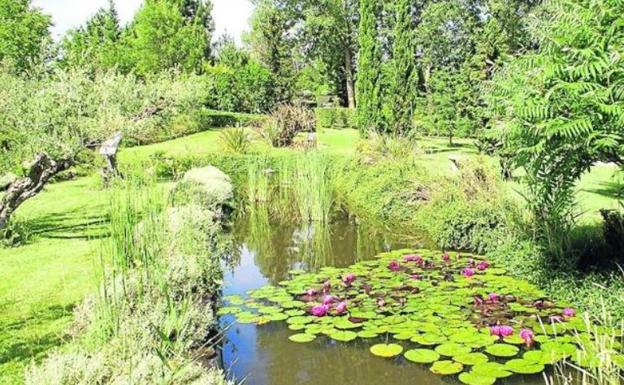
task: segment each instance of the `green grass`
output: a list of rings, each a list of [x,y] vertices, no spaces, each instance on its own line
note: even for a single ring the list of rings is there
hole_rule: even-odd
[[[17,219],[32,231],[31,239],[25,246],[0,250],[0,384],[22,384],[23,369],[33,360],[42,358],[49,349],[62,343],[65,331],[72,320],[72,308],[83,299],[88,292],[94,288],[97,281],[95,254],[98,243],[92,238],[103,235],[104,205],[103,195],[97,190],[94,178],[83,178],[78,180],[50,185],[45,192],[25,203],[17,213]]]
[[[103,224],[106,220],[106,196],[98,187],[97,176],[49,185],[38,197],[27,202],[19,210],[16,218],[32,232],[29,244],[11,249],[0,249],[0,384],[20,384],[23,370],[33,359],[42,358],[49,349],[62,343],[65,330],[72,320],[72,309],[98,283],[96,254],[99,244],[96,238],[106,235]],[[132,163],[142,160],[159,151],[164,151],[173,155],[203,155],[222,151],[218,140],[220,131],[212,130],[154,145],[122,149],[119,157],[121,162]],[[586,213],[584,217],[593,221],[599,218],[597,209],[616,207],[613,177],[618,168],[598,165],[580,181],[578,199],[580,209]],[[418,159],[429,169],[442,173],[450,172],[450,155],[471,156],[477,152],[468,140],[456,140],[456,145],[450,148],[446,138],[424,138],[417,142],[423,153]],[[356,153],[359,136],[357,130],[323,130],[317,137],[320,150],[327,154],[348,156]],[[291,153],[302,150],[282,149],[271,149],[256,136],[252,147],[257,151],[266,151],[272,154]],[[514,183],[508,183],[510,192],[519,186]]]

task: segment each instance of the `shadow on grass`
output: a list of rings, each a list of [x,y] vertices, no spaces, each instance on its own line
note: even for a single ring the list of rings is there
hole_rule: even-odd
[[[61,344],[63,340],[63,333],[47,333],[40,335],[33,331],[46,328],[46,323],[54,322],[66,317],[71,317],[73,313],[74,305],[63,306],[55,305],[40,310],[31,314],[27,317],[0,324],[0,365],[12,362],[17,362],[26,363],[39,357],[48,350]],[[21,334],[26,330],[30,332],[26,335]]]
[[[18,228],[22,229],[21,231],[28,235],[27,239],[45,238],[52,239],[71,239],[94,240],[104,238],[109,235],[108,224],[111,222],[109,216],[104,214],[96,214],[84,215],[84,209],[78,209],[70,212],[54,213],[50,213],[32,218],[18,220]],[[27,241],[26,244],[31,243]]]
[[[601,182],[598,187],[590,188],[584,188],[583,190],[587,192],[597,194],[608,198],[615,199],[620,199],[624,197],[624,191],[623,186],[619,184],[614,182]]]

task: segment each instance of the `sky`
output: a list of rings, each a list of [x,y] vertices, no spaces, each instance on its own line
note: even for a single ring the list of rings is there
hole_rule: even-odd
[[[33,6],[43,9],[45,13],[52,15],[53,22],[52,35],[56,39],[68,30],[79,26],[96,13],[99,8],[107,5],[107,0],[33,0]],[[216,37],[226,32],[234,37],[239,44],[243,31],[248,30],[249,20],[254,6],[247,0],[212,0],[213,6],[213,16],[216,28]],[[141,4],[143,0],[114,0],[122,23],[127,23],[133,16]]]

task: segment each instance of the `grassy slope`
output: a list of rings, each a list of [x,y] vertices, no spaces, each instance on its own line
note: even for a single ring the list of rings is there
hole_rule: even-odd
[[[13,249],[0,249],[0,384],[19,383],[24,366],[34,357],[41,357],[50,348],[62,343],[63,332],[71,321],[72,309],[96,284],[97,242],[91,238],[103,235],[105,197],[97,187],[97,178],[83,178],[78,180],[51,185],[39,196],[26,203],[18,212],[20,221],[27,223],[34,233],[28,245]],[[221,151],[217,131],[208,131],[158,144],[121,150],[120,162],[132,163],[158,151],[176,154],[205,154]],[[587,210],[590,218],[597,217],[596,210],[602,207],[614,207],[612,178],[615,168],[597,167],[580,182],[579,199],[582,209]],[[422,161],[432,170],[447,172],[450,166],[448,157],[453,154],[466,156],[476,153],[468,141],[459,140],[456,147],[450,148],[445,139],[428,139],[421,140],[420,145],[423,149]],[[319,147],[328,153],[347,155],[354,154],[359,136],[355,130],[326,130],[318,135]],[[266,146],[256,141],[254,145],[258,151],[267,150]],[[510,190],[516,186],[510,183]]]

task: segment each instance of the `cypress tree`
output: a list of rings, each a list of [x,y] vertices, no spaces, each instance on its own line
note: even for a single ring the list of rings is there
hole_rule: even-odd
[[[401,135],[408,133],[412,127],[413,110],[416,93],[416,80],[417,72],[415,55],[416,51],[415,28],[413,14],[412,0],[396,0],[395,19],[393,31],[392,64],[392,72],[388,95],[391,103],[390,107],[389,128],[394,134]]]
[[[357,119],[358,127],[364,135],[371,129],[383,130],[383,114],[382,107],[383,103],[381,90],[382,74],[382,53],[378,22],[381,11],[381,3],[377,0],[360,0],[359,45],[360,49],[358,71],[358,77],[356,86],[357,100]]]

